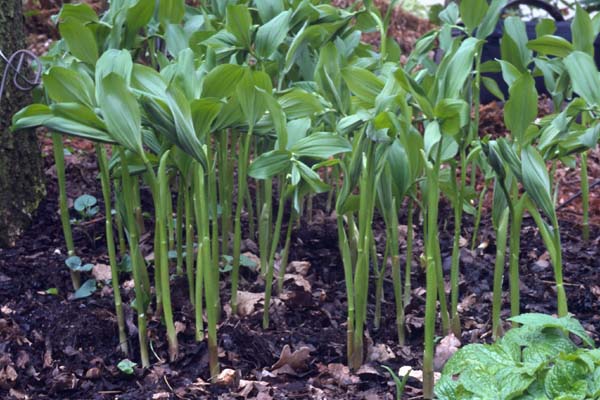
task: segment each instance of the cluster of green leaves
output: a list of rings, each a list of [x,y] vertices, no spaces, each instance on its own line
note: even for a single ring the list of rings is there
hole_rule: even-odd
[[[600,350],[594,348],[593,340],[588,336],[579,322],[570,316],[557,318],[542,314],[523,314],[510,320],[521,325],[507,332],[504,337],[493,344],[469,344],[455,353],[445,366],[440,380],[436,385],[435,392],[438,398],[443,400],[462,399],[521,399],[525,400],[562,399],[597,399],[600,395]]]
[[[507,231],[510,225],[511,311],[518,315],[518,248],[522,216],[526,209],[535,217],[555,267],[560,316],[567,313],[562,277],[560,238],[555,210],[556,189],[545,163],[572,162],[575,155],[597,145],[599,129],[596,120],[600,74],[593,64],[589,37],[600,29],[598,21],[579,9],[573,25],[573,44],[552,36],[553,23],[541,21],[534,40],[528,41],[523,21],[512,17],[503,21],[502,60],[481,64],[482,47],[498,21],[507,0],[452,2],[438,14],[442,25],[423,36],[401,65],[399,45],[386,36],[394,1],[384,16],[370,1],[347,11],[313,0],[211,0],[198,7],[187,7],[183,0],[114,0],[100,18],[86,5],[65,4],[56,19],[62,38],[48,55],[43,76],[44,101],[21,110],[12,120],[16,129],[44,126],[61,134],[77,136],[95,142],[105,206],[106,234],[122,345],[127,343],[119,293],[119,273],[132,273],[135,283],[135,301],[142,368],[149,365],[146,325],[147,313],[157,313],[167,328],[170,357],[176,360],[178,348],[170,297],[170,272],[175,261],[177,274],[187,275],[190,301],[195,309],[197,341],[207,337],[212,376],[218,374],[217,327],[221,306],[220,279],[231,279],[231,310],[236,311],[240,266],[251,264],[241,254],[243,210],[248,217],[250,240],[258,239],[260,261],[255,269],[265,278],[264,328],[269,327],[269,308],[277,249],[285,267],[292,228],[304,213],[310,220],[311,195],[328,192],[328,206],[334,201],[348,300],[348,362],[356,370],[362,363],[370,274],[376,277],[375,327],[379,326],[385,269],[391,259],[399,343],[404,341],[404,307],[409,303],[412,251],[413,207],[423,214],[427,295],[424,366],[426,399],[432,396],[436,307],[439,301],[442,331],[460,333],[458,310],[459,248],[463,212],[480,216],[485,189],[475,210],[477,172],[494,185],[493,222],[498,234],[494,311],[494,335],[500,337],[500,305]],[[504,118],[512,136],[500,139],[478,138],[480,85],[503,98],[497,83],[481,75],[484,71],[499,71],[510,88]],[[447,196],[454,209],[455,227],[450,277],[452,297],[447,305],[438,228],[439,199]],[[552,116],[537,120],[536,76],[543,76],[556,104],[570,98],[574,92],[582,96]],[[147,264],[139,245],[145,229],[141,190],[149,190],[154,208],[154,258]],[[399,215],[407,202],[409,210],[406,265],[403,290],[400,260]],[[384,218],[387,235],[383,257],[377,253],[372,221],[377,212]],[[379,52],[361,42],[361,33],[376,31],[383,38]],[[279,245],[285,210],[290,210],[284,248]],[[77,203],[82,212],[100,211],[89,199]],[[57,170],[63,153],[59,135],[55,134]],[[438,45],[442,58],[437,65],[429,55]],[[113,218],[116,223],[120,262],[113,237]],[[149,268],[154,267],[154,282],[150,282]]]

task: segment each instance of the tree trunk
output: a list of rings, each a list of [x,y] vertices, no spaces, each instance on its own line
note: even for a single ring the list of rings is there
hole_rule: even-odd
[[[17,237],[31,221],[32,215],[45,193],[45,188],[42,170],[42,160],[37,138],[34,131],[25,131],[11,132],[10,128],[12,115],[21,108],[30,103],[31,98],[29,94],[16,90],[12,84],[12,71],[9,71],[4,93],[0,99],[0,247],[14,245]],[[21,0],[0,0],[0,49],[7,58],[15,51],[25,47],[24,25]],[[0,78],[4,72],[7,64],[0,59]]]

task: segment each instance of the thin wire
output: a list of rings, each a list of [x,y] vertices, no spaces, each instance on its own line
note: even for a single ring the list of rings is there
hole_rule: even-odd
[[[41,83],[42,63],[38,57],[33,52],[23,49],[15,51],[10,57],[6,57],[4,53],[0,50],[0,57],[6,64],[0,84],[0,101],[2,98],[10,69],[13,71],[13,77],[12,81],[14,86],[21,91],[30,91]],[[24,69],[34,65],[35,63],[34,73],[33,77],[29,77],[22,73]]]

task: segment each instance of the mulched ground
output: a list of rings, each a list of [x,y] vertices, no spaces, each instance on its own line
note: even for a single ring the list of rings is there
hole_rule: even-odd
[[[312,224],[306,221],[294,232],[290,266],[283,291],[271,306],[271,329],[261,330],[262,306],[259,295],[264,283],[253,270],[243,269],[241,288],[246,294],[244,316],[232,316],[225,306],[219,330],[219,355],[222,367],[235,371],[231,386],[209,385],[206,344],[194,342],[192,309],[188,301],[186,280],[174,275],[172,285],[181,355],[175,363],[168,363],[165,331],[158,318],[151,318],[149,328],[152,347],[152,367],[146,371],[136,368],[133,375],[126,375],[115,366],[125,357],[117,352],[117,329],[110,285],[105,285],[86,300],[70,300],[70,280],[64,263],[65,253],[59,217],[55,174],[48,137],[40,137],[45,157],[48,196],[37,212],[34,223],[14,249],[0,249],[0,399],[185,399],[206,398],[235,399],[395,399],[392,381],[381,366],[421,368],[424,304],[424,273],[415,260],[413,264],[411,303],[407,309],[407,345],[397,346],[391,277],[386,276],[381,328],[377,331],[371,322],[374,310],[373,285],[370,289],[367,366],[354,375],[345,368],[346,312],[345,291],[334,218],[323,211],[323,198],[316,198]],[[600,188],[592,192],[592,231],[589,243],[581,240],[578,198],[560,212],[564,252],[565,278],[570,310],[597,341],[600,337]],[[462,344],[490,340],[491,294],[495,248],[489,213],[486,209],[475,252],[464,246],[461,255],[461,287]],[[524,312],[556,313],[552,267],[533,221],[526,218],[522,234],[521,305]],[[91,146],[81,141],[66,141],[72,155],[67,157],[68,192],[71,200],[86,192],[101,198]],[[107,264],[103,219],[98,218],[74,228],[77,252],[85,263]],[[440,211],[440,239],[445,269],[448,274],[453,227],[450,205],[443,202]],[[482,109],[482,133],[503,134],[501,106],[494,105]],[[578,170],[560,169],[560,203],[575,194],[579,187]],[[427,24],[397,15],[394,26],[407,26],[393,35],[428,30]],[[32,27],[32,40],[42,51],[50,32]],[[600,153],[596,150],[589,158],[591,180],[600,176]],[[410,378],[404,398],[417,398],[420,394],[420,381]],[[136,334],[130,328],[130,360],[138,360]],[[422,250],[420,223],[416,221],[416,257]],[[470,244],[472,221],[465,218],[463,235]],[[125,304],[134,294],[125,282],[123,292]],[[134,327],[132,309],[125,307],[128,326]],[[247,240],[244,250],[256,254],[256,243]],[[228,302],[229,285],[222,284],[223,304]],[[381,221],[377,221],[377,236],[382,238]],[[504,317],[508,316],[508,301],[505,297]],[[129,279],[128,274],[121,274],[121,283]],[[40,28],[43,17],[31,26]],[[281,352],[289,345],[291,356]],[[58,294],[47,293],[54,287]],[[229,282],[225,273],[221,281]]]

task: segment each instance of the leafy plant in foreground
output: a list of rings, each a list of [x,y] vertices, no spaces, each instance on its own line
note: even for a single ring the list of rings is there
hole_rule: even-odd
[[[597,399],[600,395],[600,350],[594,348],[594,342],[587,334],[579,322],[570,316],[556,318],[543,314],[523,314],[510,320],[521,325],[507,332],[504,337],[492,345],[470,344],[456,352],[445,366],[441,378],[436,385],[435,392],[439,400],[486,399],[520,399],[525,400],[566,399]]]

